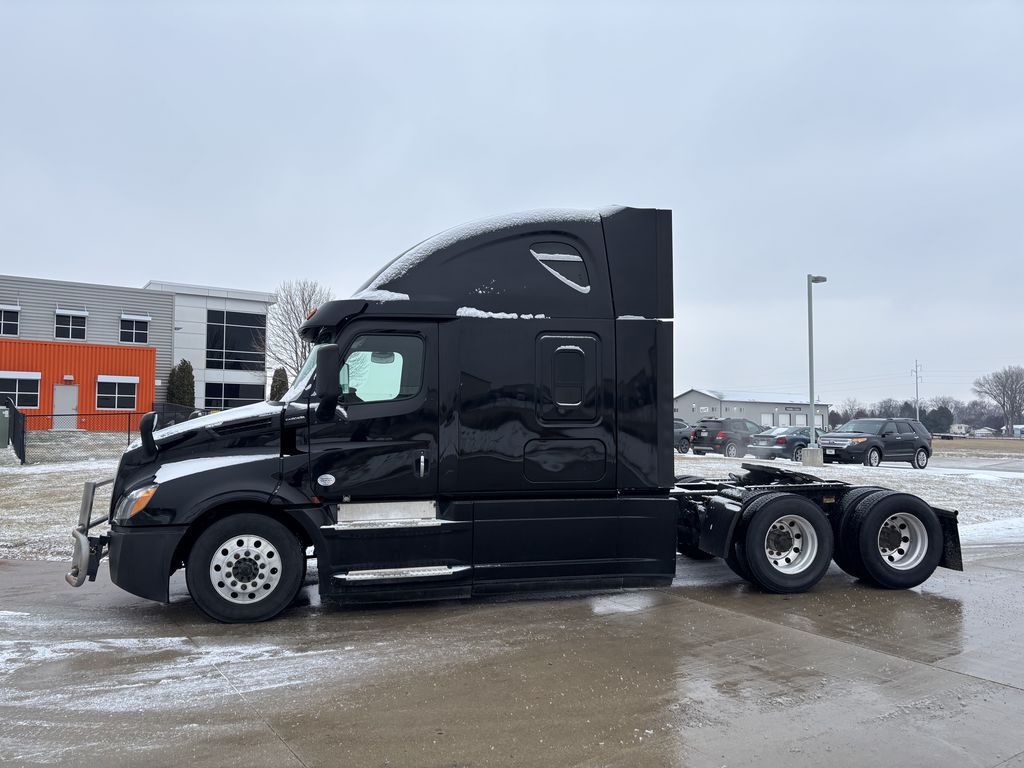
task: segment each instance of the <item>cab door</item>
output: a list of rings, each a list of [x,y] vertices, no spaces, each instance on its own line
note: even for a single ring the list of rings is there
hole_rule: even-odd
[[[903,439],[897,430],[896,423],[888,420],[883,426],[880,435],[882,443],[883,458],[886,460],[900,460],[905,458],[909,455],[904,445]]]
[[[350,326],[339,340],[343,363],[340,373],[341,395],[333,420],[320,422],[310,408],[310,495],[328,502],[426,499],[437,495],[438,392],[437,387],[437,323],[407,323],[387,321],[385,326],[366,321]]]

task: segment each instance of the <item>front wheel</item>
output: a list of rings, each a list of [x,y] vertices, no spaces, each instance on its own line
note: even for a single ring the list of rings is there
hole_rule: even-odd
[[[881,459],[881,451],[877,448],[871,447],[865,456],[864,463],[866,466],[875,467],[879,466]]]
[[[189,554],[186,565],[186,582],[191,596],[198,607],[212,618],[225,623],[247,623],[265,621],[275,616],[291,604],[302,585],[305,571],[304,551],[295,535],[281,523],[264,515],[245,513],[224,518],[213,524],[201,534]]]
[[[927,467],[929,456],[927,450],[922,447],[917,450],[911,463],[914,468],[919,469],[923,469]]]

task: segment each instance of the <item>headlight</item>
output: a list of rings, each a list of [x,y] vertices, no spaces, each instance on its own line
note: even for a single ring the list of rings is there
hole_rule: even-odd
[[[119,502],[115,511],[113,522],[118,523],[124,523],[137,514],[145,509],[158,487],[156,484],[142,487],[125,495]]]
[[[859,444],[867,441],[868,438],[864,437],[861,437],[857,438],[851,438],[849,441],[850,444]]]

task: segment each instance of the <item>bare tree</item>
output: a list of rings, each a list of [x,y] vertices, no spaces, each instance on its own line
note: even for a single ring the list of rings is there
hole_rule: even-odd
[[[1008,434],[1012,433],[1012,426],[1020,417],[1024,408],[1024,367],[1018,366],[1009,366],[1001,370],[982,376],[975,381],[973,387],[974,392],[995,402],[1001,409]]]
[[[311,312],[332,299],[333,294],[330,288],[313,280],[283,281],[276,290],[277,302],[269,310],[267,320],[266,354],[269,362],[285,368],[289,380],[294,381],[309,353],[312,345],[298,337],[297,329],[307,318]]]
[[[955,421],[959,423],[962,419],[965,408],[965,404],[963,401],[951,396],[935,396],[928,402],[931,409],[947,408],[953,415]]]
[[[844,422],[856,417],[858,413],[864,410],[863,404],[855,398],[852,397],[844,399],[837,410],[843,415]]]
[[[885,398],[872,406],[873,415],[880,417],[889,418],[898,416],[900,411],[900,402],[892,398]]]

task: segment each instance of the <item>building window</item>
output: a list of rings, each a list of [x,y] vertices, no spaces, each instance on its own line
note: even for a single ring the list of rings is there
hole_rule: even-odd
[[[149,321],[136,319],[126,319],[122,318],[120,321],[120,341],[123,343],[148,344],[148,331]]]
[[[77,314],[63,314],[59,313],[55,315],[55,338],[60,339],[85,340],[86,336],[86,316]]]
[[[266,316],[260,314],[226,311],[208,310],[206,368],[215,369],[262,371],[266,368],[264,346],[266,328]]]
[[[773,418],[773,414],[769,412],[770,413],[761,413],[760,416],[761,425],[763,426],[770,427],[774,426]]]
[[[97,410],[127,410],[136,411],[138,379],[133,377],[99,376],[97,382],[97,389],[96,404]]]
[[[33,372],[22,372],[0,371],[0,407],[6,403],[6,398],[10,397],[18,409],[34,409],[39,407],[39,396],[40,374]]]
[[[0,310],[0,336],[17,336],[19,333],[19,324],[20,310],[16,308],[5,307]]]
[[[226,409],[263,401],[265,396],[263,385],[234,384],[230,383],[206,383],[205,388],[205,407],[213,409]]]

